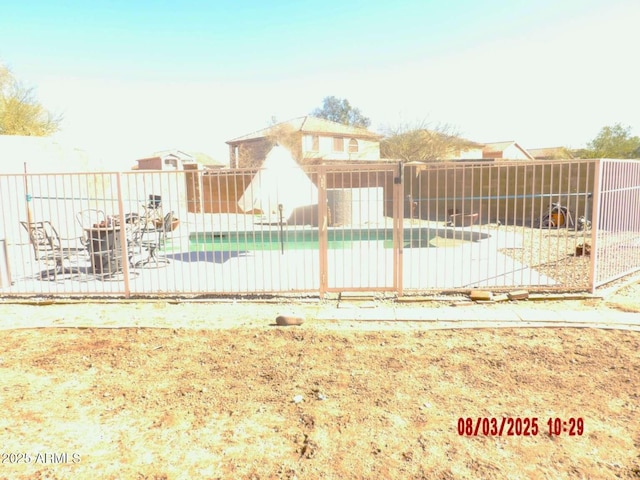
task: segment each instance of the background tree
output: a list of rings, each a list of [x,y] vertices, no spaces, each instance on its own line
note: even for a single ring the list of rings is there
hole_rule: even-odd
[[[340,99],[333,96],[326,96],[323,101],[322,107],[316,109],[310,114],[314,116],[347,125],[366,128],[370,126],[371,122],[369,118],[363,116],[359,109],[351,106],[347,99]]]
[[[301,133],[295,130],[291,124],[286,123],[270,125],[268,135],[253,142],[248,142],[240,147],[238,153],[238,165],[244,168],[259,168],[263,163],[270,150],[277,144],[282,146],[288,149],[296,161],[300,163],[302,158],[301,143]]]
[[[62,119],[61,115],[55,115],[44,108],[35,96],[33,88],[26,87],[16,79],[7,67],[0,65],[0,134],[5,135],[46,136],[58,131]]]
[[[293,126],[287,123],[282,123],[273,126],[270,131],[267,137],[269,144],[269,150],[276,145],[279,145],[288,149],[295,160],[299,163],[302,158],[301,144],[302,134],[294,129]]]
[[[635,158],[640,158],[640,137],[636,136],[631,136],[631,128],[623,126],[618,123],[612,126],[606,126],[602,128],[597,136],[592,141],[587,144],[587,149],[580,152],[586,158],[618,158],[622,159]]]
[[[565,147],[559,147],[555,149],[554,148],[549,158],[547,159],[563,160],[570,159],[574,158],[572,151],[569,148]]]
[[[386,136],[380,143],[381,156],[385,158],[398,159],[405,162],[414,161],[420,161],[429,162],[446,160],[459,155],[461,150],[479,146],[473,142],[460,138],[455,128],[447,124],[430,124],[425,121],[413,124],[403,123],[386,129]]]

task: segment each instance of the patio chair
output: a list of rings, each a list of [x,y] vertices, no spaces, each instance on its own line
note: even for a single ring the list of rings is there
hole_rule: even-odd
[[[54,268],[40,273],[40,279],[51,278],[57,279],[58,275],[81,273],[81,271],[78,267],[65,266],[65,261],[69,261],[73,258],[79,259],[81,255],[87,255],[86,247],[81,247],[68,245],[63,245],[63,241],[68,242],[73,241],[77,242],[82,239],[62,239],[59,235],[57,231],[49,221],[28,222],[20,221],[21,224],[29,234],[30,241],[34,250],[35,261],[42,262],[54,263]]]
[[[134,263],[133,266],[137,268],[151,268],[169,265],[170,260],[165,257],[159,257],[157,253],[160,248],[164,247],[168,234],[176,228],[178,221],[174,216],[174,212],[170,212],[165,215],[161,224],[155,226],[155,228],[149,228],[148,224],[145,224],[132,234],[132,243],[147,251],[147,257]]]
[[[97,209],[84,209],[76,214],[76,218],[78,222],[83,229],[95,227],[106,220],[106,216],[104,211]]]
[[[76,213],[76,219],[83,230],[84,234],[81,241],[88,250],[90,241],[88,234],[88,229],[104,223],[107,219],[105,212],[98,209],[86,209]]]

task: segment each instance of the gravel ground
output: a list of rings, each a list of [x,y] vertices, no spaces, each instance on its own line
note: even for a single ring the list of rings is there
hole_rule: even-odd
[[[563,290],[584,290],[588,285],[590,266],[590,256],[576,256],[576,246],[591,242],[584,232],[558,231],[527,229],[516,227],[522,236],[523,248],[509,248],[501,249],[500,252],[518,261],[555,280]]]

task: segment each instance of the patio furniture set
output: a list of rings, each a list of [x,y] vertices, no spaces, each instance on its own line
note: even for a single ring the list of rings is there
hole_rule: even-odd
[[[126,260],[130,268],[156,268],[168,265],[170,260],[159,254],[168,238],[169,234],[177,228],[179,221],[172,211],[163,216],[160,196],[150,195],[148,204],[144,206],[143,214],[133,213],[125,215],[123,224],[116,218],[106,215],[104,211],[96,209],[86,209],[77,213],[76,218],[83,231],[83,236],[79,238],[62,238],[55,227],[50,221],[20,222],[28,233],[36,261],[54,265],[42,271],[38,274],[39,279],[57,280],[61,275],[76,274],[85,274],[100,279],[112,279],[122,273],[124,259],[123,242],[123,234],[126,242]],[[86,266],[80,266],[84,262]]]

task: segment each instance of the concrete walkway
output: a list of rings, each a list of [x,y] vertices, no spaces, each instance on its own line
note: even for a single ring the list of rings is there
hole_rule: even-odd
[[[481,328],[513,327],[583,327],[640,331],[640,314],[623,312],[602,306],[590,307],[575,301],[550,302],[548,306],[540,303],[519,302],[510,304],[466,304],[458,306],[408,306],[395,303],[376,305],[371,302],[360,305],[330,302],[289,303],[284,301],[270,303],[226,301],[182,303],[178,302],[92,303],[45,304],[41,305],[0,303],[0,330],[52,327],[63,328],[181,328],[209,330],[243,328],[262,328],[274,326],[276,316],[283,314],[297,314],[305,319],[304,325],[295,328],[366,330]]]
[[[398,306],[378,308],[323,308],[316,318],[320,320],[363,321],[387,321],[428,323],[444,328],[515,327],[534,327],[542,326],[565,327],[622,328],[640,331],[640,314],[624,312],[606,308],[598,309],[583,309],[567,310],[571,305],[561,308],[544,308],[543,306],[529,307],[525,304],[496,306],[470,304],[469,306],[441,307],[430,308]]]

